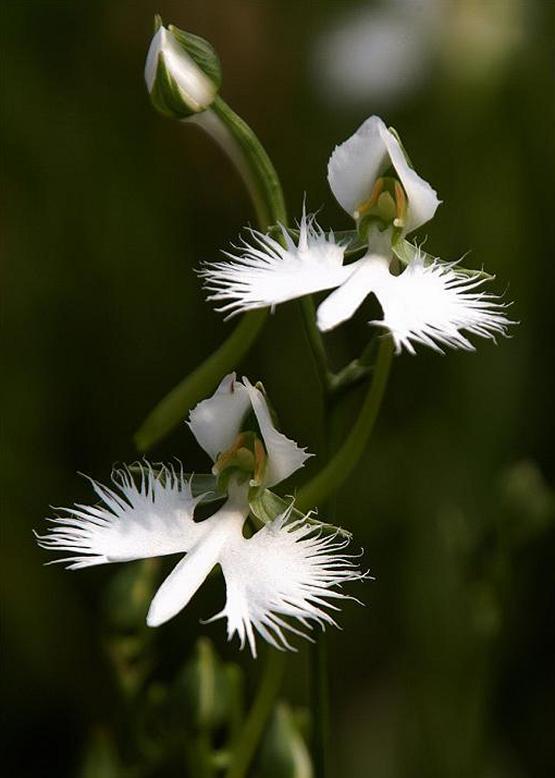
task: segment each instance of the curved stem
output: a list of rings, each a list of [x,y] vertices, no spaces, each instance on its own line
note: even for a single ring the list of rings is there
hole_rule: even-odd
[[[301,510],[306,510],[325,501],[329,495],[339,488],[355,466],[363,453],[377,417],[384,394],[393,355],[393,342],[388,335],[380,343],[372,381],[358,417],[352,430],[337,452],[322,470],[307,484],[299,490],[296,501],[297,507]]]
[[[216,140],[232,161],[245,183],[256,211],[259,228],[264,231],[276,223],[287,224],[287,215],[282,188],[276,170],[262,145],[250,127],[218,96],[209,110],[197,115],[195,122],[204,129]]]
[[[230,158],[246,185],[255,209],[259,228],[265,232],[270,225],[280,222],[286,225],[287,217],[281,184],[270,159],[253,131],[219,96],[210,109],[190,120],[200,126],[214,138]],[[143,452],[158,442],[184,418],[190,408],[210,393],[224,374],[235,368],[256,340],[267,317],[267,310],[247,312],[230,336],[195,370],[165,396],[147,417],[134,437],[138,449]]]
[[[229,337],[198,367],[167,394],[149,414],[135,435],[135,444],[140,451],[145,451],[160,440],[176,426],[185,416],[188,410],[207,395],[215,386],[221,377],[235,368],[240,360],[249,349],[256,339],[266,320],[268,314],[268,310],[257,310],[245,315]]]
[[[254,702],[235,746],[231,765],[226,774],[226,778],[245,778],[270,715],[280,688],[285,668],[286,655],[269,647],[263,674]]]

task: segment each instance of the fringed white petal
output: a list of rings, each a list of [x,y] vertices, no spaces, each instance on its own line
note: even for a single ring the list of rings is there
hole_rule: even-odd
[[[295,441],[288,438],[282,433],[277,430],[272,420],[266,399],[262,391],[252,385],[245,376],[243,381],[249,396],[260,430],[268,457],[262,486],[270,487],[284,480],[303,465],[306,460],[312,455],[308,453],[305,448],[300,448]]]
[[[172,618],[186,606],[213,568],[220,560],[222,549],[226,544],[233,543],[235,538],[242,537],[242,527],[249,510],[245,487],[232,489],[229,500],[212,516],[200,524],[204,531],[197,543],[190,549],[185,558],[180,561],[159,588],[152,601],[147,617],[147,626],[156,627]]]
[[[63,552],[69,552],[70,556],[54,561],[68,563],[68,569],[75,569],[112,562],[126,561],[183,552],[195,545],[204,533],[204,523],[195,523],[193,519],[194,508],[199,499],[192,496],[190,486],[182,474],[166,466],[156,475],[149,466],[137,483],[127,469],[116,470],[112,477],[114,488],[106,487],[91,479],[91,484],[102,503],[93,506],[79,505],[64,510],[66,514],[51,520],[52,524],[46,535],[37,535],[38,543],[42,548]]]
[[[415,354],[414,344],[423,344],[443,354],[443,346],[473,351],[474,347],[461,331],[494,340],[497,335],[506,335],[508,326],[513,324],[504,313],[507,305],[501,302],[498,296],[480,289],[487,279],[457,271],[456,263],[447,264],[437,260],[427,266],[418,254],[399,276],[393,276],[387,271],[383,272],[380,279],[375,281],[373,290],[383,310],[383,320],[370,322],[391,331],[398,354],[403,349]]]
[[[328,180],[332,191],[338,202],[353,217],[358,206],[370,196],[377,178],[383,175],[389,166],[393,166],[407,194],[408,208],[405,233],[412,231],[432,218],[440,202],[434,189],[411,168],[397,139],[380,118],[375,115],[366,120],[348,140],[336,147],[330,158],[328,165]]]
[[[214,461],[220,452],[227,450],[232,444],[241,427],[242,422],[250,407],[250,401],[248,392],[242,384],[236,381],[236,373],[231,373],[225,377],[212,397],[202,401],[190,412],[189,425],[198,443]]]
[[[329,611],[338,611],[338,601],[352,598],[336,589],[343,584],[368,578],[367,574],[361,572],[353,556],[344,552],[348,542],[335,535],[323,535],[318,528],[304,520],[290,521],[291,508],[247,540],[238,534],[223,547],[220,561],[226,584],[227,599],[223,611],[211,619],[226,618],[228,639],[237,634],[242,648],[248,642],[252,655],[256,656],[256,632],[275,648],[295,650],[289,641],[290,633],[310,639],[308,632],[317,624],[323,628],[328,624],[338,626]]]
[[[316,223],[314,218],[302,213],[298,246],[282,226],[285,246],[272,237],[251,229],[252,244],[243,239],[237,253],[224,252],[231,261],[205,263],[199,274],[205,281],[205,289],[210,293],[207,299],[221,304],[217,310],[228,314],[228,318],[243,311],[268,307],[309,294],[339,286],[349,275],[352,269],[343,265],[344,247],[335,241],[332,235],[326,235]]]

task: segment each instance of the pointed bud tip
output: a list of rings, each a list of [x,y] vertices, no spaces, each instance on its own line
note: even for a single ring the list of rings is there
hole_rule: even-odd
[[[206,110],[212,103],[217,95],[221,81],[221,70],[217,55],[208,42],[199,37],[181,30],[173,25],[164,26],[160,16],[156,15],[154,19],[155,32],[151,41],[146,60],[144,77],[153,105],[164,115],[174,118],[183,119]]]

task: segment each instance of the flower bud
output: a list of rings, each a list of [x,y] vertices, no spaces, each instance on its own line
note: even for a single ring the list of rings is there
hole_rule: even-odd
[[[289,707],[283,703],[279,703],[275,709],[272,718],[261,747],[258,775],[262,778],[313,778],[314,772],[306,745],[300,732],[299,723]]]
[[[214,50],[207,41],[190,33],[185,32],[171,25],[167,28],[163,26],[160,17],[156,17],[155,22],[157,30],[153,38],[147,55],[145,67],[145,81],[154,107],[163,114],[171,118],[183,119],[206,110],[211,105],[217,94],[221,83],[221,72],[219,60]]]
[[[223,664],[208,639],[201,638],[197,642],[193,656],[186,664],[176,679],[173,692],[173,702],[175,721],[182,727],[184,720],[193,730],[208,732],[213,731],[227,723],[237,701],[236,696],[241,694],[237,684],[232,684],[228,672],[228,666]]]

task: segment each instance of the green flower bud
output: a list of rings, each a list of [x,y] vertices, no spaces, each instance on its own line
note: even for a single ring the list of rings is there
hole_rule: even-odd
[[[157,30],[153,38],[147,55],[145,67],[145,81],[154,107],[164,115],[172,118],[183,119],[206,110],[213,102],[219,90],[221,82],[221,70],[218,58],[214,50],[208,42],[197,36],[180,30],[172,25],[166,28],[162,24],[160,17],[156,17],[155,22]]]
[[[314,778],[314,773],[307,747],[300,733],[297,721],[288,706],[281,702],[275,709],[261,748],[258,775],[262,778]]]
[[[174,706],[177,719],[181,724],[185,719],[195,731],[213,731],[224,725],[227,720],[231,706],[230,693],[237,693],[235,689],[231,690],[226,667],[217,656],[209,639],[200,638],[197,642],[194,655],[181,672],[176,680],[174,692]]]

